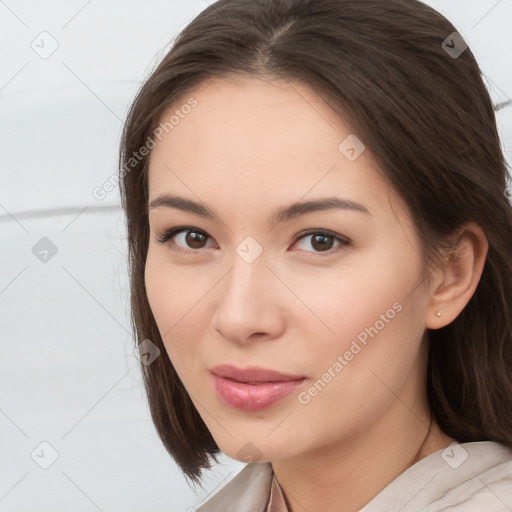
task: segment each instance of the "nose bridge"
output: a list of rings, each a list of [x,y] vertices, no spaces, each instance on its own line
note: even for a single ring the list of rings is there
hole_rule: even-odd
[[[231,269],[225,277],[217,298],[214,317],[215,328],[227,338],[233,340],[242,341],[249,338],[254,333],[269,333],[279,329],[279,322],[276,315],[277,309],[273,303],[277,297],[270,289],[275,278],[267,267],[268,262],[261,246],[257,247],[254,240],[245,240],[235,248],[236,252],[230,259]]]
[[[252,237],[248,237],[235,247],[235,253],[231,259],[232,264],[232,268],[227,278],[227,290],[225,290],[226,296],[238,300],[250,299],[254,301],[258,299],[258,295],[263,292],[265,283],[268,287],[268,272],[266,258],[264,255],[263,247]]]

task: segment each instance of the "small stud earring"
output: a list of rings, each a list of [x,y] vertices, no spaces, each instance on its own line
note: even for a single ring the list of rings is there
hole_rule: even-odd
[[[442,312],[438,311],[434,314],[436,314],[436,317],[441,317],[441,313]]]

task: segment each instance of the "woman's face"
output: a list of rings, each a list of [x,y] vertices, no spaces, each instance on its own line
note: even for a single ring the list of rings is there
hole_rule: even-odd
[[[149,177],[149,204],[166,195],[183,198],[182,206],[198,203],[194,209],[164,202],[149,209],[150,236],[145,276],[148,299],[169,356],[190,397],[221,450],[232,458],[246,461],[286,459],[364,436],[383,437],[397,431],[424,406],[425,364],[424,336],[429,290],[421,278],[420,258],[412,222],[402,201],[376,172],[370,155],[344,124],[312,90],[298,83],[268,82],[253,77],[233,80],[217,79],[197,89],[163,114],[162,123],[173,117],[151,154]],[[257,367],[288,375],[291,379],[255,372],[213,377],[212,368],[229,364],[243,371]],[[157,240],[173,227],[187,228],[162,243]],[[340,201],[336,204],[317,206],[328,198]]]

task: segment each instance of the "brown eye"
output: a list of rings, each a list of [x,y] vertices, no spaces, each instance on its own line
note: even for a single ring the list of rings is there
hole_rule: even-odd
[[[209,235],[203,231],[192,227],[177,227],[166,230],[158,239],[161,244],[168,243],[173,250],[186,253],[193,253],[205,247],[205,244],[209,237]]]
[[[157,240],[162,244],[167,243],[173,251],[192,254],[198,254],[202,252],[201,249],[208,247],[206,244],[210,238],[207,233],[199,229],[192,227],[182,227],[169,228]],[[308,238],[311,239],[309,243],[303,245],[309,245],[309,247],[301,248],[302,252],[310,253],[307,257],[328,256],[343,251],[346,247],[350,245],[350,241],[334,233],[327,231],[312,231],[299,235],[297,242],[302,242]]]
[[[350,245],[350,241],[335,234],[328,231],[311,231],[300,235],[297,241],[303,243],[303,246],[300,250],[311,253],[313,257],[333,254],[343,250]],[[310,242],[303,242],[309,238]],[[309,248],[313,248],[312,252]],[[336,246],[333,245],[337,242]]]
[[[334,239],[335,238],[319,234],[312,236],[311,245],[315,250],[322,252],[331,249],[334,243]]]
[[[191,248],[198,249],[202,248],[204,243],[207,238],[207,236],[202,233],[191,231],[187,231],[185,237],[185,241],[187,245]]]

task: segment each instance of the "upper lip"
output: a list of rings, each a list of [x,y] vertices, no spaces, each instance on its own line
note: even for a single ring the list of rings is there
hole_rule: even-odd
[[[277,382],[299,380],[304,379],[304,376],[286,374],[272,370],[254,366],[248,367],[243,369],[230,365],[219,365],[214,367],[210,371],[215,375],[236,380],[240,382]]]

